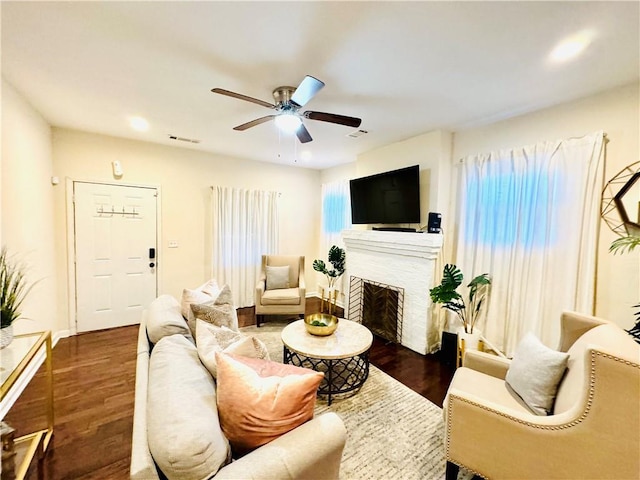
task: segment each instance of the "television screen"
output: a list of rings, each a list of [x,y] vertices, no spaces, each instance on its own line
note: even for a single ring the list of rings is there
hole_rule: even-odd
[[[405,168],[351,180],[350,187],[352,218],[352,224],[387,224],[420,223],[420,204],[419,165]]]

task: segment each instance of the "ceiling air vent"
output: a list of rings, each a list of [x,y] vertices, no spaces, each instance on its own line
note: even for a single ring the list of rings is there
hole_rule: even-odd
[[[169,139],[179,141],[190,143],[197,144],[201,142],[201,140],[195,139],[191,139],[183,137],[181,137],[169,134]]]
[[[368,132],[369,131],[360,129],[346,135],[347,137],[356,138],[357,138],[364,135],[368,133]]]

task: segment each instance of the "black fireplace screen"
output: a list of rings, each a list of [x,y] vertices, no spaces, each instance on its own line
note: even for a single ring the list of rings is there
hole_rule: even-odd
[[[391,342],[400,343],[402,336],[402,315],[404,295],[404,289],[386,284],[351,276],[349,292],[349,319],[360,323],[367,327],[375,334]]]

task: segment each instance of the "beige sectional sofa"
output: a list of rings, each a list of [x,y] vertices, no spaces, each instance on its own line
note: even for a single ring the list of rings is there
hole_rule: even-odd
[[[165,296],[158,297],[143,315],[138,335],[134,418],[130,475],[131,480],[170,478],[183,480],[226,479],[337,479],[347,432],[342,421],[335,413],[323,414],[238,459],[229,458],[228,442],[221,431],[217,415],[215,382],[198,358],[193,338],[180,311],[180,305],[173,297]]]

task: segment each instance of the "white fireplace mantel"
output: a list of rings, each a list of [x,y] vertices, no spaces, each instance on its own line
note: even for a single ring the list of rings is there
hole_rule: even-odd
[[[380,231],[371,230],[344,230],[342,234],[344,242],[348,250],[355,251],[359,250],[375,252],[386,254],[409,256],[417,257],[427,259],[435,259],[442,248],[443,240],[442,234],[437,234],[410,232]]]
[[[439,343],[437,327],[431,323],[431,304],[428,291],[433,287],[436,261],[443,244],[443,234],[364,230],[344,230],[342,235],[346,251],[346,263],[348,279],[352,276],[401,288],[404,290],[403,321],[401,344],[421,354],[426,354],[436,349]]]

